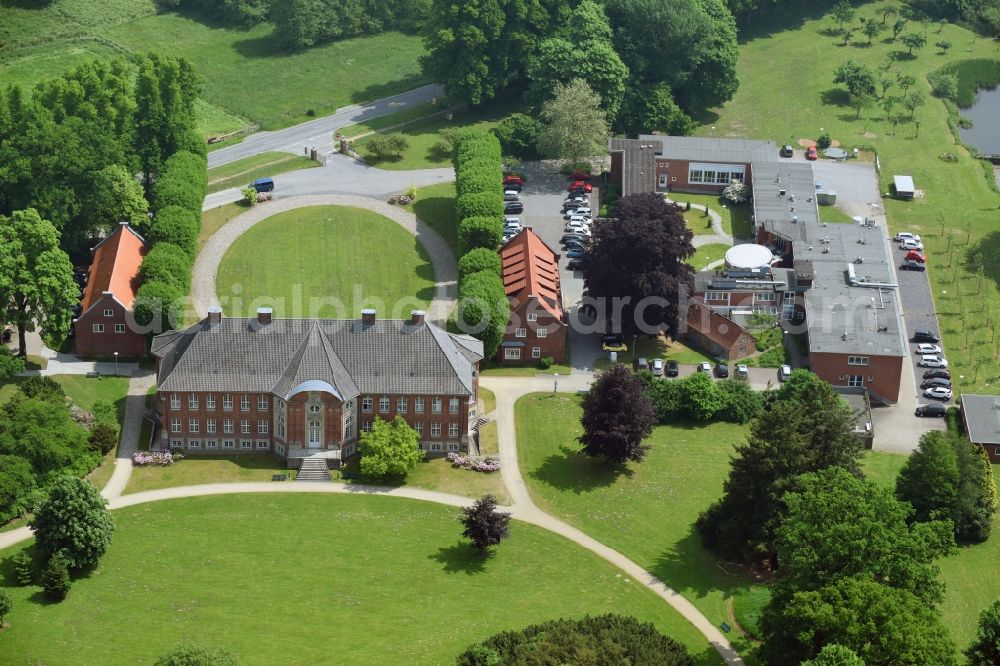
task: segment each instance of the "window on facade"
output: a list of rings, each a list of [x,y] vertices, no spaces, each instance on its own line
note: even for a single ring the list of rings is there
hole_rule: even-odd
[[[705,293],[705,301],[721,301],[726,300],[726,294],[723,292],[714,292],[710,291]]]
[[[418,435],[423,436],[424,426],[423,422],[418,422],[413,426]]]
[[[216,419],[207,419],[206,422],[206,433],[216,433]]]
[[[354,435],[354,426],[351,424],[346,424],[344,431],[344,439],[351,439]]]
[[[442,400],[439,398],[432,398],[431,403],[431,413],[441,413],[442,409]]]
[[[848,381],[848,387],[863,387],[863,376],[859,375],[850,375]]]
[[[449,401],[449,413],[454,414],[458,413],[459,401],[457,398],[450,398]]]
[[[250,440],[241,440],[240,445],[241,449],[251,449],[252,447],[252,441]]]
[[[191,433],[198,433],[200,429],[200,422],[196,419],[189,419],[188,432]]]
[[[182,446],[182,441],[180,440],[170,440],[170,444],[169,444],[171,449],[177,448],[181,448]]]
[[[314,405],[309,405],[309,406],[308,410],[310,414],[317,414],[321,411],[321,407],[320,405],[312,404]]]
[[[266,420],[258,420],[257,425],[257,430],[258,434],[268,434],[269,430],[269,422]]]
[[[848,356],[848,365],[861,366],[868,366],[869,362],[869,357],[859,356]]]
[[[217,447],[217,441],[215,440],[206,440],[205,444],[205,448],[208,449],[216,449]]]
[[[697,183],[702,181],[703,174],[701,170],[691,170],[689,176],[689,181],[693,183]]]
[[[387,397],[381,397],[379,405],[379,411],[383,413],[387,413],[390,408],[390,399]]]
[[[197,410],[199,406],[199,400],[197,394],[189,394],[188,399],[188,408],[193,410]]]
[[[242,419],[241,422],[241,433],[245,434],[249,434],[251,431],[251,422],[247,419]]]
[[[250,396],[244,393],[241,397],[241,411],[249,411],[250,407]]]
[[[442,450],[442,444],[440,443],[432,443],[430,446],[430,450],[438,452]]]
[[[541,357],[541,348],[539,347],[533,347],[532,350],[532,358],[536,359]]]
[[[520,348],[506,348],[504,352],[504,358],[508,360],[516,360],[520,359]]]
[[[527,321],[529,322],[533,322],[537,321],[538,317],[537,318],[537,313],[528,313],[527,316]]]
[[[431,437],[439,437],[441,434],[441,424],[438,422],[433,422],[431,425]]]
[[[660,174],[658,177],[658,187],[666,187],[668,183],[668,174]]]
[[[414,411],[417,413],[424,413],[424,400],[421,396],[414,399]]]
[[[214,394],[207,394],[205,398],[206,409],[214,410],[216,406]]]
[[[776,294],[773,292],[755,292],[754,297],[756,302],[776,302]]]
[[[269,443],[266,441],[262,441],[258,440],[256,444],[256,448],[259,449],[265,449],[269,448]]]
[[[447,446],[448,451],[456,452],[459,451],[459,445],[454,443],[449,443]]]
[[[223,443],[223,448],[226,449],[232,449],[236,446],[234,440],[224,440]]]
[[[716,175],[716,184],[727,184],[732,180],[730,172],[718,172]]]
[[[113,317],[114,315],[114,310],[112,309],[105,309],[103,313],[105,317]]]
[[[175,410],[180,409],[181,403],[180,396],[177,394],[171,394],[170,399],[170,409]]]
[[[362,411],[367,412],[371,412],[373,407],[373,399],[370,397],[363,397],[362,400]]]
[[[200,449],[200,441],[198,440],[188,440],[188,448],[193,449]]]
[[[545,328],[539,328],[536,334],[538,338],[546,338],[547,336],[547,329]]]
[[[257,401],[257,408],[260,410],[264,410],[268,409],[268,395],[259,395]]]
[[[398,397],[397,402],[396,411],[402,413],[406,413],[408,408],[408,400],[404,397]]]
[[[171,432],[177,433],[181,432],[181,418],[172,418],[170,422],[170,428]]]
[[[527,329],[525,328],[516,328],[515,333],[515,337],[518,338],[523,338],[527,337]]]
[[[234,432],[234,423],[232,419],[224,419],[223,424],[223,432],[230,434]]]
[[[362,431],[365,432],[371,432],[372,428],[372,422],[370,421],[364,421],[362,424]]]
[[[114,325],[114,329],[115,333],[124,333],[125,331],[125,324],[116,324]]]
[[[229,411],[233,410],[233,399],[232,395],[223,395],[223,409]]]
[[[448,433],[450,437],[457,437],[459,434],[459,427],[457,423],[450,423]]]

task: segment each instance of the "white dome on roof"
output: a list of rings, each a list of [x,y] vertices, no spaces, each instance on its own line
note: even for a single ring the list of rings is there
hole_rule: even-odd
[[[732,247],[726,252],[725,261],[727,268],[738,271],[757,271],[769,267],[774,259],[772,252],[765,246],[754,244],[741,244]]]

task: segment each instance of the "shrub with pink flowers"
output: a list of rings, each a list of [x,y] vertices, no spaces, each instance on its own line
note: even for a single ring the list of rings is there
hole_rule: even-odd
[[[450,451],[445,458],[455,467],[488,473],[500,470],[500,460],[495,457],[488,457],[484,459],[466,457]]]
[[[176,458],[170,451],[155,451],[151,452],[135,452],[132,457],[133,466],[147,466],[151,465],[160,466],[167,466],[171,465],[175,462]]]

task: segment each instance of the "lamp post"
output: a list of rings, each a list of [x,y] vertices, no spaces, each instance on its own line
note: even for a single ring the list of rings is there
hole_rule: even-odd
[[[119,372],[118,371],[118,360],[119,352],[116,351],[112,354],[114,355],[115,363],[115,376],[118,376]]]
[[[553,393],[557,393],[558,389],[558,379],[559,375],[558,373],[554,373],[554,384]]]

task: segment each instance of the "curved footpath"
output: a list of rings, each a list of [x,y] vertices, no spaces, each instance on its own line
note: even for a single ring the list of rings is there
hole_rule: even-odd
[[[391,219],[414,235],[427,252],[433,267],[435,278],[435,294],[426,314],[430,320],[444,324],[456,304],[458,268],[453,254],[447,243],[436,231],[403,208],[364,196],[350,195],[318,194],[278,198],[252,208],[227,223],[211,236],[198,255],[194,265],[191,294],[195,311],[200,318],[206,316],[208,307],[219,303],[216,287],[217,272],[226,253],[241,235],[257,224],[277,214],[308,206],[329,205],[362,208]]]

